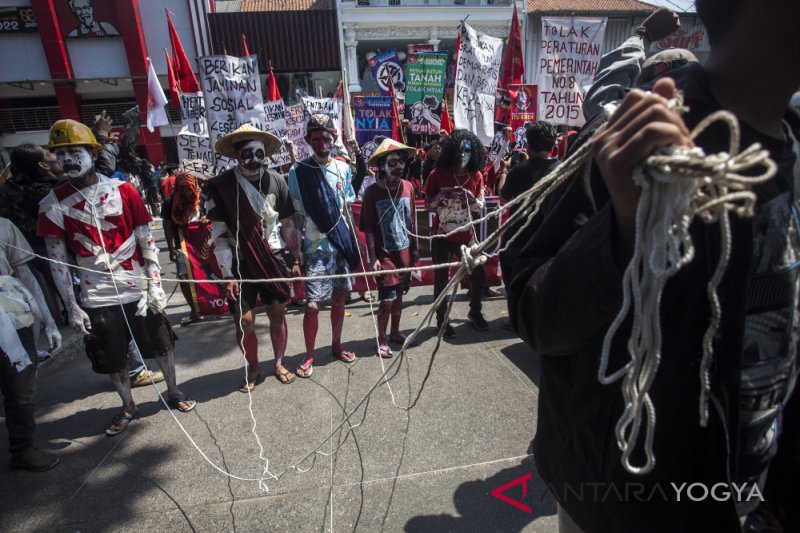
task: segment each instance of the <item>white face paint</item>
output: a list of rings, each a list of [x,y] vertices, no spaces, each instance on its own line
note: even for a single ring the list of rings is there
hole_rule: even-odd
[[[405,156],[394,153],[387,156],[382,169],[387,180],[393,182],[401,178],[405,169]]]
[[[69,178],[73,180],[78,180],[87,176],[94,168],[94,163],[91,152],[84,146],[71,146],[53,149],[53,151],[60,165]]]
[[[237,155],[238,165],[242,173],[249,176],[258,174],[262,170],[263,164],[266,158],[265,146],[263,142],[259,140],[251,140],[239,148]]]

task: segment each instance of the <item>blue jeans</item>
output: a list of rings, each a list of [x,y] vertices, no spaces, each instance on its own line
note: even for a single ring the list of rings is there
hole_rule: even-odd
[[[32,327],[17,330],[21,342],[33,362],[20,372],[12,366],[6,354],[0,348],[0,390],[3,394],[7,429],[9,434],[9,451],[13,456],[27,451],[33,447],[33,437],[36,425],[34,420],[36,381],[36,364],[37,356]]]

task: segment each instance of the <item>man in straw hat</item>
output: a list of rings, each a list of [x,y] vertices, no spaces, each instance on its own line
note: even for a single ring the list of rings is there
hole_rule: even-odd
[[[275,252],[283,248],[281,232],[292,249],[296,249],[294,225],[292,219],[295,210],[290,199],[285,179],[277,173],[264,167],[268,157],[279,150],[281,142],[275,135],[261,131],[246,123],[233,132],[220,138],[214,146],[218,154],[237,160],[237,166],[224,172],[208,181],[206,187],[207,200],[206,204],[207,216],[211,220],[216,256],[224,278],[230,280],[226,287],[227,298],[236,330],[237,341],[247,360],[247,377],[239,390],[248,393],[257,385],[259,373],[258,342],[254,329],[256,301],[260,297],[270,321],[270,335],[275,357],[275,376],[283,384],[293,383],[295,376],[283,364],[287,340],[287,326],[285,318],[285,306],[291,293],[288,283],[241,283],[250,280],[290,277],[290,273],[281,256]]]
[[[366,189],[363,199],[360,226],[365,235],[368,255],[368,268],[376,272],[410,267],[419,260],[416,241],[408,232],[415,233],[414,185],[403,178],[408,159],[416,153],[415,149],[391,139],[385,139],[369,160],[369,165],[378,168],[377,181]],[[410,273],[400,274],[386,274],[377,276],[379,307],[377,320],[378,324],[378,356],[388,358],[393,356],[389,343],[403,344],[405,337],[400,331],[403,291],[410,285],[411,279]],[[387,340],[386,329],[391,317],[391,332]]]
[[[123,402],[123,408],[105,432],[111,437],[125,430],[136,414],[128,371],[128,345],[132,338],[144,359],[155,359],[166,379],[170,406],[183,412],[191,411],[197,405],[177,388],[173,355],[175,336],[164,313],[167,299],[160,282],[158,251],[148,225],[151,219],[138,193],[131,184],[103,176],[95,171],[95,158],[100,145],[89,128],[78,122],[68,119],[58,121],[50,128],[49,149],[55,154],[69,181],[52,189],[40,204],[38,232],[45,240],[48,255],[53,261],[51,269],[56,285],[68,311],[70,324],[85,335],[86,351],[95,372],[109,375]],[[74,262],[80,267],[81,307],[77,304],[67,263]],[[137,278],[145,275],[151,279],[143,283]]]
[[[351,182],[351,173],[349,165],[332,157],[337,132],[331,118],[323,113],[310,116],[305,139],[314,151],[313,155],[295,164],[289,172],[289,191],[297,211],[306,218],[303,234],[303,258],[302,262],[298,251],[290,247],[293,255],[292,274],[299,276],[304,269],[306,276],[328,276],[336,274],[348,274],[360,264],[360,253],[353,231],[352,220],[348,207],[356,198]],[[346,363],[352,363],[356,357],[354,353],[344,348],[341,341],[346,296],[351,290],[350,278],[326,279],[306,281],[307,300],[304,318],[306,357],[296,371],[300,377],[307,378],[312,375],[318,322],[319,304],[331,299],[332,348],[333,355]]]

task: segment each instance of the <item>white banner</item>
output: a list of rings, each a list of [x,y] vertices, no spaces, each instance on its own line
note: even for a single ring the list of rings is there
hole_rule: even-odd
[[[538,63],[536,73],[536,83],[538,87],[538,119],[546,121],[574,126],[582,126],[585,122],[582,110],[585,92],[591,86],[601,58],[603,39],[607,18],[555,17],[543,17]]]
[[[243,58],[224,55],[199,57],[201,85],[206,108],[206,116],[209,136],[212,147],[221,136],[232,132],[246,122],[263,131],[268,131],[261,88],[257,58],[254,54]]]
[[[501,39],[478,33],[465,22],[458,53],[455,89],[454,118],[455,127],[469,130],[475,133],[485,146],[490,146],[494,137],[494,112],[497,86],[500,67],[502,61],[503,43]]]
[[[207,131],[205,111],[205,107],[202,93],[182,93],[180,96],[181,121],[182,125],[181,133],[188,133],[196,135],[207,135]]]
[[[287,138],[293,142],[296,156],[298,161],[310,156],[313,152],[305,140],[306,130],[305,106],[301,103],[285,107],[285,120],[287,132]]]
[[[335,126],[337,133],[337,138],[334,144],[340,152],[347,153],[342,140],[342,103],[340,99],[332,98],[303,97],[302,99],[305,110],[305,123],[307,124],[311,115],[316,114],[324,114],[330,116]]]
[[[280,138],[282,142],[280,150],[271,156],[269,166],[271,168],[278,167],[291,162],[291,157],[283,142],[287,137],[287,126],[285,116],[285,105],[283,100],[279,99],[271,102],[264,102],[265,120],[266,131],[272,133]]]

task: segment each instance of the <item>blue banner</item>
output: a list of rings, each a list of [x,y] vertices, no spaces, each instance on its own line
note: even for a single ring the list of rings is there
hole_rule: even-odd
[[[366,160],[369,158],[384,138],[390,138],[392,133],[393,119],[391,97],[373,96],[353,96],[353,105],[355,116],[356,139]]]
[[[391,49],[379,53],[368,60],[370,66],[374,77],[383,95],[389,95],[389,83],[394,84],[394,92],[398,96],[404,93],[405,89],[405,75],[400,60],[397,55],[396,49]]]

